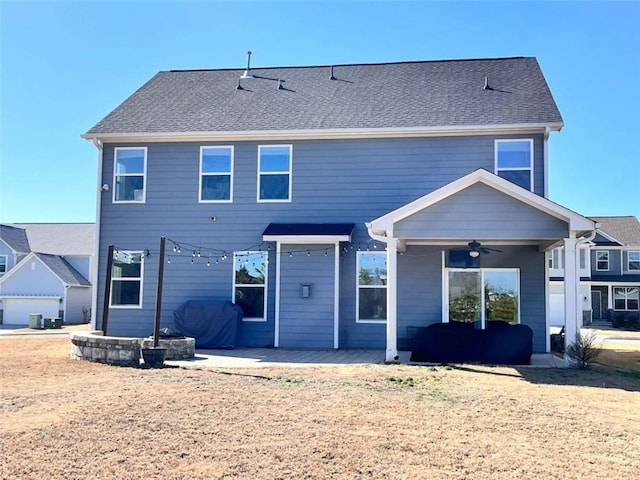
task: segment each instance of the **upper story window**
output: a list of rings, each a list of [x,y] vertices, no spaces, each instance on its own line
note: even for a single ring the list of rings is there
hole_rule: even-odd
[[[243,320],[248,321],[266,321],[266,298],[267,276],[267,253],[263,252],[234,252],[234,277],[233,302],[242,308],[243,312]]]
[[[0,276],[4,275],[6,273],[7,269],[7,256],[5,255],[0,255]]]
[[[290,202],[292,186],[291,178],[292,164],[292,145],[262,145],[258,147],[258,202]]]
[[[358,252],[357,257],[357,322],[366,323],[382,323],[386,321],[387,315],[387,256],[386,252]]]
[[[209,146],[200,148],[200,191],[199,202],[232,202],[233,168],[234,150],[233,146]]]
[[[138,308],[142,307],[142,288],[144,256],[143,252],[137,251],[115,251],[113,255],[111,294],[110,303],[111,307],[127,308]]]
[[[146,176],[146,167],[147,147],[117,147],[114,153],[114,180],[113,199],[114,203],[144,203],[146,198],[145,188]]]
[[[640,271],[640,251],[629,251],[628,254],[627,263],[627,267],[628,271]]]
[[[528,190],[533,191],[533,139],[510,139],[508,140],[495,140],[495,173],[499,176],[516,184]]]
[[[609,271],[609,251],[595,251],[596,259],[596,271]]]

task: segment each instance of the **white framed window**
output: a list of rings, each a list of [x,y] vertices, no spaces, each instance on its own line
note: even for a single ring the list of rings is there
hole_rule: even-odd
[[[0,255],[0,276],[3,276],[7,271],[7,258],[9,258],[5,255]]]
[[[640,309],[640,287],[613,287],[613,305],[615,310],[621,310],[636,311]]]
[[[243,321],[266,321],[266,313],[267,273],[268,262],[267,259],[267,253],[246,251],[247,252],[234,252],[233,302],[243,310]]]
[[[144,261],[145,256],[143,251],[120,251],[113,252],[110,306],[113,308],[142,308],[143,279]]]
[[[495,174],[516,184],[528,190],[533,191],[534,181],[533,156],[533,139],[504,139],[495,141],[494,147],[495,151]]]
[[[234,146],[200,146],[199,203],[227,203],[232,201],[233,195],[233,180]]]
[[[596,271],[609,271],[609,251],[595,251],[596,261]]]
[[[447,282],[446,289],[447,300],[445,306],[447,310],[446,318],[450,321],[473,323],[478,329],[485,329],[490,321],[502,321],[512,324],[518,324],[520,320],[520,281],[518,269],[453,269],[449,268],[445,277]]]
[[[586,264],[587,250],[583,248],[579,250],[579,269],[584,270],[586,269]]]
[[[630,251],[628,252],[627,263],[627,270],[630,271],[640,271],[640,251]]]
[[[144,203],[146,200],[146,177],[147,147],[116,147],[114,150],[114,174],[113,203]]]
[[[549,254],[549,269],[564,269],[565,265],[565,259],[564,248],[559,247],[552,250]]]
[[[257,202],[290,202],[292,195],[292,145],[260,145],[258,148],[258,183]]]
[[[387,252],[357,252],[357,264],[356,268],[357,276],[357,289],[356,300],[357,310],[356,323],[385,323],[387,318]]]

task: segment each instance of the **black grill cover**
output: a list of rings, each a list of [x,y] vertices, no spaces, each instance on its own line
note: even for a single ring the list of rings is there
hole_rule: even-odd
[[[195,338],[195,348],[212,348],[231,349],[236,346],[238,329],[243,313],[241,308],[229,301],[200,301],[190,300],[181,305],[174,313],[174,323],[177,330],[185,336]]]

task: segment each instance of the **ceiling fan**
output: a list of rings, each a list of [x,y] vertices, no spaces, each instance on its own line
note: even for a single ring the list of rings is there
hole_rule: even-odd
[[[468,243],[468,247],[463,250],[467,251],[472,258],[476,258],[481,254],[488,254],[492,252],[502,253],[502,250],[494,248],[481,246],[483,245],[474,239]]]

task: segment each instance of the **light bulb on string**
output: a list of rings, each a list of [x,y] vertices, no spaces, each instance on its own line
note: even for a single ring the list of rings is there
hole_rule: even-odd
[[[171,262],[171,258],[169,255],[167,263],[170,264]]]

